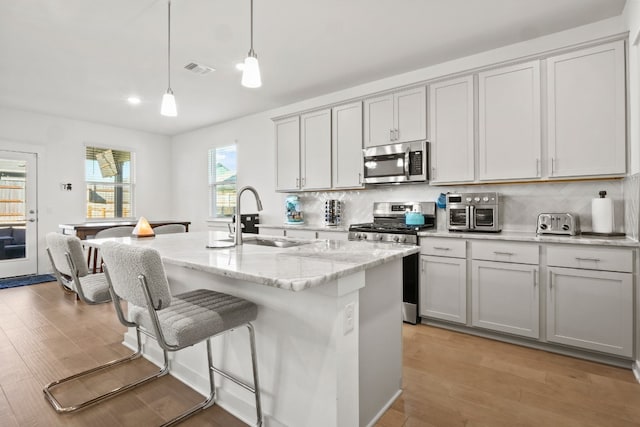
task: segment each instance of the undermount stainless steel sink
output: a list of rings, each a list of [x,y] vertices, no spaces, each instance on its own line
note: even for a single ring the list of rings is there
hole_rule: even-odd
[[[284,248],[298,246],[308,244],[311,242],[302,241],[298,241],[275,239],[259,238],[253,239],[249,239],[245,238],[243,242],[245,244],[257,245]]]
[[[294,247],[308,244],[313,242],[296,240],[287,240],[278,238],[256,237],[258,238],[245,237],[243,240],[243,244],[255,245],[282,248]],[[233,239],[222,239],[220,240],[215,240],[208,243],[207,248],[227,248],[236,246]]]

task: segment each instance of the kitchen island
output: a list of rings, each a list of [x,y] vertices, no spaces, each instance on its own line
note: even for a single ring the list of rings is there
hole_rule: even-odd
[[[206,288],[231,294],[258,303],[259,311],[255,324],[259,370],[265,426],[364,426],[373,424],[401,392],[402,366],[401,306],[402,302],[402,257],[419,251],[417,246],[326,240],[305,241],[299,246],[283,247],[258,245],[256,240],[264,237],[247,236],[243,246],[210,249],[206,246],[228,238],[224,232],[194,232],[162,235],[147,239],[123,238],[89,240],[88,244],[97,248],[106,240],[153,247],[159,251],[163,259],[172,291],[178,293],[197,288]],[[213,339],[214,363],[246,380],[251,379],[249,351],[245,330]],[[175,354],[171,362],[172,374],[203,394],[209,392],[205,352],[203,343]],[[253,419],[253,399],[251,395],[222,379],[216,378],[218,387],[217,404],[247,422]],[[155,362],[161,361],[161,352],[153,340],[147,340],[144,347],[145,355]],[[135,335],[130,330],[125,336],[125,344],[135,346]],[[282,246],[291,244],[290,240],[279,238],[270,240]]]

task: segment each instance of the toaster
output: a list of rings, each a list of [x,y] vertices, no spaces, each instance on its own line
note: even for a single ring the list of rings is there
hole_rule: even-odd
[[[567,235],[573,236],[580,234],[579,216],[571,213],[542,213],[538,215],[536,234],[544,234]]]

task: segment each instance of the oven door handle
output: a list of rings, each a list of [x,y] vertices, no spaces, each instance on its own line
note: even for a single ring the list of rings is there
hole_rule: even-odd
[[[407,180],[410,180],[410,169],[409,165],[410,159],[410,148],[407,148],[407,149],[404,156],[404,170],[406,177]]]
[[[467,229],[474,229],[475,227],[475,207],[471,205],[466,206],[467,213],[466,218],[466,225]]]

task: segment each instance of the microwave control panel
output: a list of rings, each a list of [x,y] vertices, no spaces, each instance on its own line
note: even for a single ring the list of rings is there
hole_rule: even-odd
[[[410,153],[409,169],[410,175],[423,175],[423,159],[422,161],[423,151],[414,151]]]

